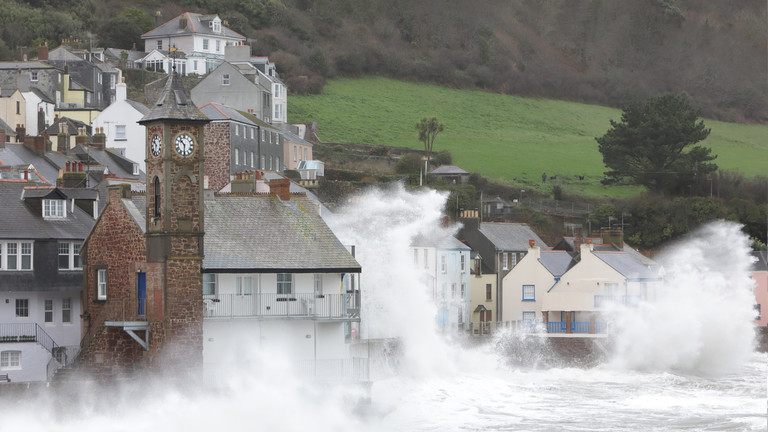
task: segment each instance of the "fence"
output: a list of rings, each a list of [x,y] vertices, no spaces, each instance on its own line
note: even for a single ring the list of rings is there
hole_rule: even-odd
[[[204,296],[204,316],[213,318],[234,317],[255,317],[270,318],[303,317],[317,319],[359,319],[360,295],[359,291],[353,293],[316,295],[312,293],[280,294],[253,294],[249,295],[223,294],[212,296]]]

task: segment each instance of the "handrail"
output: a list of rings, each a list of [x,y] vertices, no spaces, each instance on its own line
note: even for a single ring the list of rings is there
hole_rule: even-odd
[[[211,318],[256,317],[269,318],[286,318],[290,317],[318,319],[359,319],[360,313],[360,291],[341,294],[325,294],[303,293],[281,294],[223,294],[203,296],[204,309],[204,317]]]

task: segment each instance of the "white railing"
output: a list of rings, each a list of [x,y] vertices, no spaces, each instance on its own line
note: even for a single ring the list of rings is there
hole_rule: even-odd
[[[223,294],[211,296],[204,296],[204,317],[212,318],[243,317],[284,318],[293,317],[297,318],[328,319],[344,319],[355,320],[359,319],[360,293],[353,293],[316,295],[312,293],[278,294],[253,294],[249,295]]]

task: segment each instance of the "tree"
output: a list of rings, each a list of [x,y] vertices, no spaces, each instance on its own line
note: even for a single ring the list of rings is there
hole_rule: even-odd
[[[703,120],[698,120],[700,110],[693,108],[686,97],[682,95],[667,94],[638,103],[630,104],[623,109],[621,122],[610,120],[611,128],[601,137],[596,138],[605,164],[611,171],[606,172],[604,183],[613,183],[627,180],[631,183],[644,186],[651,191],[663,193],[685,193],[696,183],[697,177],[702,178],[717,170],[717,164],[709,163],[718,156],[710,154],[712,149],[695,144],[705,139],[711,131],[704,126]]]
[[[444,130],[444,124],[440,123],[436,117],[428,118],[425,117],[420,120],[420,122],[415,125],[415,127],[419,134],[419,140],[422,141],[427,157],[427,166],[429,165],[429,161],[431,157],[431,153],[433,150],[435,138],[438,134]]]

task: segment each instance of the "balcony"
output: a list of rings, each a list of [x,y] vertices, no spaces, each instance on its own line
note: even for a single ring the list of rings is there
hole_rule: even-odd
[[[594,308],[600,308],[604,307],[608,304],[612,303],[616,303],[621,304],[628,307],[637,307],[639,303],[645,299],[645,297],[641,295],[594,295]]]
[[[204,296],[204,318],[249,318],[272,319],[308,319],[332,321],[360,321],[360,295],[359,291],[353,293],[316,295],[312,293],[280,294],[257,294],[249,295],[221,294],[213,296]]]

